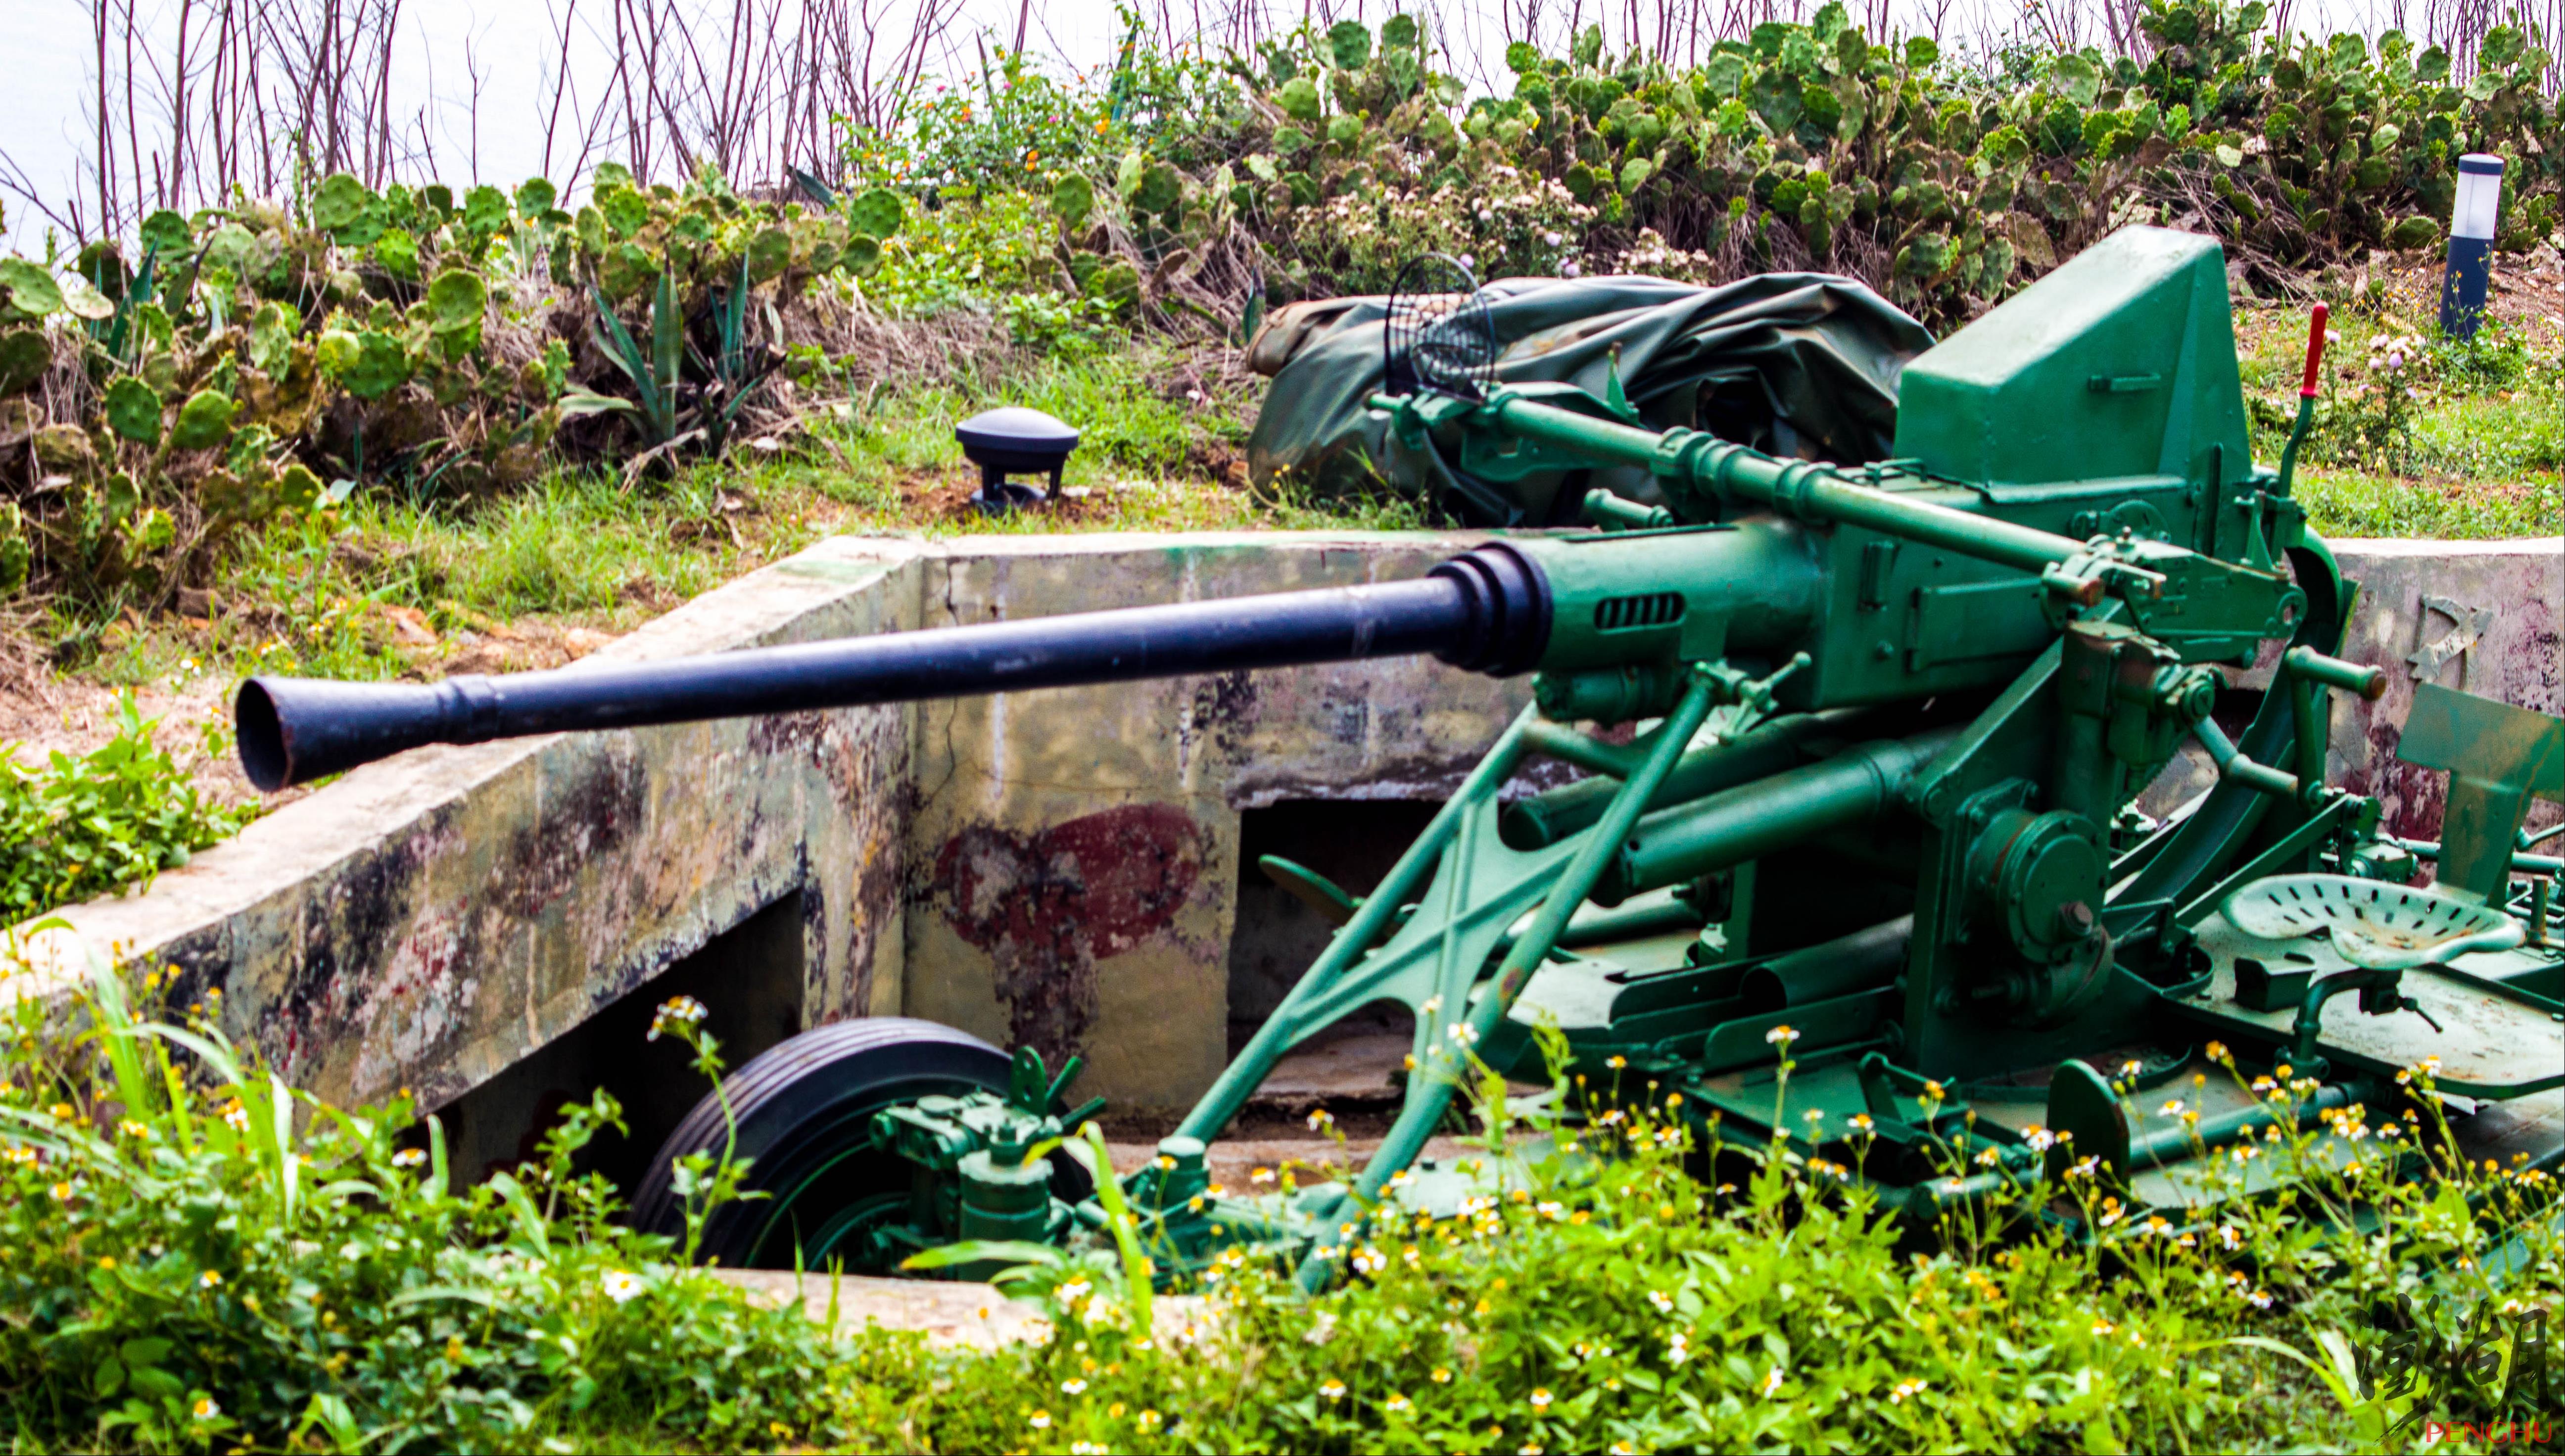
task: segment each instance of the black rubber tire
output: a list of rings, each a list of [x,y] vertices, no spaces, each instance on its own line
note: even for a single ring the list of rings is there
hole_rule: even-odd
[[[709,1220],[696,1258],[731,1267],[792,1267],[803,1240],[860,1200],[907,1198],[916,1168],[898,1156],[865,1147],[874,1111],[923,1095],[1007,1091],[1010,1071],[1008,1054],[967,1033],[924,1020],[876,1016],[825,1026],[790,1038],[741,1067],[724,1083],[737,1128],[736,1156],[752,1160],[743,1188],[770,1196],[717,1208]],[[630,1223],[639,1230],[683,1237],[685,1208],[671,1186],[673,1162],[695,1152],[719,1156],[727,1138],[720,1098],[707,1094],[658,1150],[631,1207]],[[1085,1196],[1069,1177],[1054,1173],[1055,1192]],[[1083,1168],[1063,1156],[1052,1163],[1083,1183]],[[806,1261],[806,1267],[820,1268],[825,1256]]]

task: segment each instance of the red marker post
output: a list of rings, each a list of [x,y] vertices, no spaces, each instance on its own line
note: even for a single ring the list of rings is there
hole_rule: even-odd
[[[2284,498],[2290,494],[2296,457],[2301,444],[2311,427],[2323,354],[2327,341],[2328,307],[2320,303],[2313,307],[2297,414],[2280,461],[2277,493]]]
[[[2318,376],[2326,341],[2329,310],[2325,304],[2319,303],[2313,307],[2301,391],[2302,398],[2313,399],[2318,391]]]

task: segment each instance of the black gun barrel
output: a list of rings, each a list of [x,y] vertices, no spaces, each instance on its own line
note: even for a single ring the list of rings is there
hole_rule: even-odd
[[[1500,542],[1443,563],[1419,580],[937,628],[657,661],[579,664],[568,668],[497,676],[464,675],[427,685],[363,683],[260,676],[243,682],[235,704],[236,734],[245,774],[263,791],[309,781],[430,743],[464,744],[562,731],[606,729],[1297,664],[1430,653],[1459,666],[1505,675],[1526,670],[1537,660],[1549,632],[1549,591],[1537,566]]]

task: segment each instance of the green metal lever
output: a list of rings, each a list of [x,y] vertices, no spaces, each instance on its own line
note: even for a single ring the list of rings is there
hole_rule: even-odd
[[[1349,922],[1362,902],[1314,871],[1282,856],[1269,854],[1259,857],[1258,866],[1270,880],[1327,920],[1330,925],[1340,927]]]
[[[2299,783],[2297,777],[2248,759],[2212,719],[2204,717],[2193,725],[2194,734],[2209,753],[2221,777],[2273,797],[2295,800]]]
[[[1599,488],[1588,491],[1582,500],[1582,512],[1586,520],[1606,531],[1666,529],[1681,524],[1665,506],[1645,506]]]
[[[2292,699],[2296,775],[2248,759],[2212,719],[2205,717],[2194,723],[2194,733],[2223,777],[2279,799],[2312,801],[2324,793],[2321,773],[2306,773],[2309,765],[2321,766],[2327,749],[2328,725],[2326,687],[2341,687],[2374,702],[2385,693],[2385,670],[2328,656],[2299,645],[2284,653],[2281,666]]]
[[[2297,799],[2311,809],[2325,791],[2323,770],[2329,745],[2330,701],[2326,688],[2338,687],[2356,693],[2368,702],[2382,697],[2387,681],[2384,669],[2326,656],[2305,645],[2288,648],[2281,660],[2282,674],[2288,678],[2294,720]]]
[[[2446,1034],[2446,1029],[2411,996],[2401,995],[2402,968],[2369,968],[2363,967],[2316,978],[2308,985],[2292,1023],[2293,1042],[2291,1060],[2294,1066],[2314,1076],[2326,1076],[2326,1065],[2317,1051],[2324,1004],[2335,996],[2357,991],[2362,1012],[2376,1016],[2409,1010],[2426,1021],[2438,1033]]]

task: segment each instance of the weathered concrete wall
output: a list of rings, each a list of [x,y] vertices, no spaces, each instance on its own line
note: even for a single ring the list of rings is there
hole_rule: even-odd
[[[182,1000],[219,990],[224,1024],[301,1084],[337,1098],[371,1099],[408,1086],[431,1107],[460,1095],[757,912],[800,892],[804,1024],[898,1011],[1092,1059],[1084,1089],[1141,1108],[1189,1102],[1223,1063],[1243,811],[1297,798],[1437,798],[1453,787],[1527,697],[1527,683],[1496,681],[1414,660],[1194,678],[423,751],[361,770],[272,816],[136,896],[82,905],[67,916],[88,943],[178,967]],[[1254,535],[829,541],[692,603],[588,660],[630,660],[924,626],[1411,577],[1469,541],[1402,536]],[[2337,769],[2356,787],[2388,796],[2395,828],[2437,834],[2439,784],[2391,761],[2414,675],[2403,659],[2451,625],[2420,610],[2425,594],[2496,613],[2439,680],[2526,706],[2558,712],[2565,542],[2472,545],[2341,543],[2343,566],[2368,589],[2350,655],[2387,664],[2396,687],[2381,704],[2336,717]],[[61,970],[80,963],[73,941],[56,933],[35,948]]]
[[[2411,838],[2438,839],[2448,774],[2401,763],[2394,754],[2419,681],[2427,681],[2550,714],[2565,714],[2565,537],[2537,542],[2355,541],[2335,544],[2345,574],[2359,580],[2361,591],[2344,656],[2386,668],[2389,688],[2379,702],[2338,705],[2332,723],[2329,781],[2381,799],[2385,829]],[[2565,806],[2533,800],[2532,828],[2565,819]]]
[[[1081,1088],[1145,1108],[1187,1102],[1221,1066],[1241,810],[1290,797],[1438,796],[1456,783],[1527,697],[1527,689],[1414,660],[846,710],[418,752],[365,768],[268,818],[137,895],[79,906],[66,916],[87,943],[178,967],[181,1001],[219,991],[224,1024],[300,1084],[340,1099],[375,1099],[405,1086],[435,1106],[483,1082],[708,941],[798,890],[804,912],[805,1024],[901,1011],[1094,1060]],[[1417,537],[1233,535],[976,539],[937,546],[897,540],[836,539],[694,602],[588,659],[623,661],[922,626],[1411,577],[1470,543]],[[72,938],[54,932],[35,948],[61,970],[79,964]]]
[[[913,754],[919,809],[911,830],[908,1013],[962,1027],[997,1043],[1087,1056],[1092,1089],[1129,1104],[1179,1106],[1209,1085],[1226,1059],[1228,947],[1236,909],[1241,811],[1288,798],[1441,797],[1456,785],[1527,699],[1527,682],[1500,682],[1418,658],[967,699],[920,705]],[[1044,538],[1003,538],[922,562],[927,621],[957,622],[1414,578],[1453,552],[1455,542],[1411,537],[1313,538],[1265,536],[1110,539],[1086,549]]]
[[[895,786],[905,781],[909,740],[902,709],[864,709],[421,751],[360,770],[265,819],[133,897],[93,901],[66,914],[87,944],[175,967],[180,1001],[219,992],[226,1030],[261,1049],[289,1079],[337,1098],[375,1100],[405,1086],[434,1106],[581,1023],[593,1010],[797,888],[804,888],[808,1016],[833,1019],[895,1000],[905,925],[899,890],[905,846]],[[832,542],[670,614],[587,659],[626,661],[914,625],[914,554]],[[35,947],[59,969],[80,955],[58,932]]]
[[[2337,692],[2331,725],[2327,781],[2382,800],[2384,828],[2410,838],[2437,840],[2448,775],[2402,763],[2394,755],[2419,681],[2429,681],[2549,714],[2565,714],[2565,537],[2523,541],[2467,542],[2353,540],[2330,542],[2343,574],[2360,588],[2342,656],[2386,669],[2388,691],[2374,704]],[[2187,743],[2183,756],[2141,801],[2150,812],[2162,813],[2214,784],[2216,775],[2204,750]],[[2280,653],[2275,643],[2240,683],[2267,687]],[[2536,829],[2565,819],[2565,806],[2534,800],[2528,824]]]

